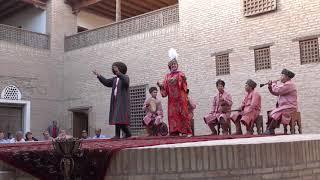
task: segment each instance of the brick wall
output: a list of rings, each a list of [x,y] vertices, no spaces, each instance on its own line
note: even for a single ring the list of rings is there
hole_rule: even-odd
[[[210,111],[212,97],[216,94],[215,81],[220,78],[226,81],[226,90],[232,94],[234,102],[233,108],[239,107],[244,95],[244,84],[247,78],[252,78],[258,83],[263,83],[271,79],[278,79],[282,68],[288,68],[297,74],[294,80],[298,86],[299,108],[302,113],[304,133],[318,132],[319,126],[317,119],[319,113],[316,108],[320,102],[315,96],[320,87],[318,86],[320,79],[315,76],[319,69],[318,63],[300,65],[299,43],[291,41],[295,38],[318,34],[320,25],[318,18],[319,14],[319,3],[311,0],[301,1],[278,1],[278,7],[274,12],[248,18],[243,16],[240,1],[227,0],[223,1],[216,1],[201,0],[197,1],[181,0],[179,4],[180,12],[180,24],[135,35],[129,37],[76,50],[65,53],[64,78],[64,95],[67,99],[64,109],[77,106],[93,106],[93,113],[90,128],[103,126],[105,133],[112,133],[113,128],[105,124],[109,107],[110,90],[104,87],[90,74],[92,69],[96,69],[104,75],[108,77],[112,76],[110,68],[113,61],[122,61],[128,64],[130,78],[132,85],[144,84],[155,85],[158,80],[162,80],[167,71],[167,50],[171,47],[177,48],[179,55],[179,68],[186,73],[192,98],[197,101],[199,107],[195,110],[196,134],[208,134],[209,130],[203,122],[202,117]],[[254,62],[254,52],[250,47],[264,44],[271,43],[271,69],[255,71]],[[224,51],[232,48],[229,58],[231,75],[216,76],[215,58],[209,55],[217,52]],[[272,108],[275,104],[276,98],[271,96],[265,88],[256,88],[262,94],[262,113],[266,120],[266,111]],[[165,110],[167,101],[163,99],[164,108]],[[71,119],[69,114],[66,120]]]
[[[66,126],[64,123],[63,96],[63,70],[64,34],[69,35],[76,32],[76,26],[74,25],[76,21],[75,15],[71,13],[71,8],[65,4],[63,0],[57,1],[48,1],[47,8],[47,30],[51,38],[50,43],[50,50],[33,48],[0,40],[0,90],[9,85],[12,84],[16,85],[22,93],[22,99],[27,100],[31,102],[31,130],[36,137],[41,137],[41,133],[49,124],[53,120],[57,120],[62,127]]]
[[[77,107],[92,106],[89,123],[91,135],[95,127],[103,127],[104,133],[113,134],[113,127],[105,124],[109,108],[110,89],[103,87],[91,73],[91,70],[96,69],[104,75],[108,77],[112,76],[110,68],[113,61],[122,61],[128,64],[131,81],[132,85],[146,84],[155,85],[157,81],[161,80],[168,71],[167,64],[167,50],[171,47],[178,49],[180,69],[186,73],[192,98],[197,101],[198,106],[195,112],[196,134],[208,134],[209,130],[203,122],[202,117],[210,111],[212,98],[216,92],[215,81],[220,78],[226,81],[226,90],[232,94],[234,101],[234,108],[238,107],[244,95],[244,83],[247,78],[251,78],[262,84],[270,79],[278,79],[281,70],[285,67],[292,70],[297,74],[294,80],[298,85],[299,107],[302,114],[304,133],[317,133],[320,126],[317,122],[318,112],[317,108],[320,102],[316,97],[320,80],[316,75],[319,69],[318,63],[300,65],[299,43],[291,40],[301,37],[320,34],[319,29],[319,3],[311,0],[299,1],[287,1],[279,0],[277,10],[273,12],[253,17],[244,17],[241,8],[241,1],[228,0],[224,1],[213,0],[215,1],[201,0],[197,1],[183,0],[179,1],[180,23],[163,28],[92,46],[64,53],[64,36],[76,33],[76,17],[72,12],[70,7],[62,1],[48,1],[47,28],[51,38],[50,45],[50,51],[29,48],[1,41],[0,73],[4,78],[3,82],[11,78],[21,81],[20,77],[26,78],[33,83],[34,90],[23,88],[22,92],[27,94],[28,99],[32,100],[31,130],[39,132],[44,127],[53,119],[58,119],[63,127],[72,128],[71,114],[67,109]],[[267,43],[271,43],[271,69],[255,71],[254,64],[254,52],[250,47]],[[232,49],[229,58],[231,75],[216,76],[215,58],[210,56],[213,53],[228,50]],[[274,106],[276,98],[271,96],[266,88],[257,89],[263,97],[262,112],[266,120],[266,111]],[[167,101],[163,99],[163,105],[165,110]],[[1,86],[5,86],[2,82]]]
[[[208,179],[213,180],[292,180],[315,180],[320,178],[319,147],[319,140],[309,140],[307,141],[299,141],[272,143],[252,143],[248,144],[234,143],[228,145],[221,143],[220,145],[206,146],[207,145],[184,147],[170,147],[138,149],[128,149],[121,151],[112,159],[110,168],[105,179],[108,180],[172,180],[204,180]]]

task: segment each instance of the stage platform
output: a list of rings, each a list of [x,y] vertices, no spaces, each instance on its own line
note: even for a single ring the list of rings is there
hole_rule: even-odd
[[[123,149],[114,154],[110,160],[110,165],[102,179],[109,180],[201,180],[268,180],[274,179],[289,180],[316,180],[320,179],[320,134],[306,134],[304,135],[283,135],[264,137],[251,137],[247,136],[239,137],[227,137],[215,139],[215,137],[205,136],[201,138],[195,139],[178,138],[177,142],[190,141],[186,143],[171,144],[175,141],[175,138],[167,137],[166,143],[155,143],[154,140],[143,139],[142,141],[154,141],[152,144],[163,144],[161,145],[139,147],[138,145],[141,139],[124,140],[126,145],[134,143],[137,147]],[[36,179],[7,164],[2,161],[0,164],[1,170],[5,173],[0,174],[1,179],[6,176],[5,180],[15,177],[25,180]],[[113,142],[109,140],[108,143],[124,143],[118,140]],[[88,142],[84,142],[85,149]],[[103,151],[103,149],[95,148],[99,151]],[[100,140],[99,143],[106,143]]]

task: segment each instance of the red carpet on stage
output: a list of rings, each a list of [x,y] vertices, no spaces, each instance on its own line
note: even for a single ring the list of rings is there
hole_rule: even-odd
[[[206,136],[184,137],[136,137],[123,140],[99,139],[82,141],[82,157],[74,157],[75,163],[74,176],[79,177],[83,180],[103,180],[105,176],[113,155],[122,149],[129,148],[151,146],[153,145],[170,144],[192,142],[216,140],[242,138],[258,137],[256,135],[229,135],[225,136]],[[51,142],[32,142],[28,143],[6,144],[0,144],[0,159],[16,168],[24,171],[34,176],[43,180],[59,180],[63,179],[61,172],[60,174],[59,166],[61,157],[54,154]]]

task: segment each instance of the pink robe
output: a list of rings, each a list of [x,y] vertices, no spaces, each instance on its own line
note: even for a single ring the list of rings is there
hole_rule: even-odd
[[[205,123],[208,124],[212,123],[216,124],[220,118],[226,119],[227,123],[229,119],[231,114],[231,110],[232,104],[233,104],[231,95],[225,91],[224,92],[223,94],[218,93],[214,98],[212,107],[212,111],[207,115],[204,118]],[[223,112],[222,108],[221,104],[222,105],[226,106],[227,111],[225,112]]]
[[[241,122],[245,124],[248,127],[252,127],[253,125],[253,124],[259,115],[260,114],[261,106],[261,97],[259,93],[254,90],[251,92],[246,94],[241,106],[241,112],[237,112],[233,114],[231,118],[234,123],[241,115]]]
[[[281,123],[287,125],[289,124],[291,119],[291,115],[290,114],[297,111],[298,106],[297,105],[297,92],[295,84],[290,80],[282,84],[272,83],[272,85],[268,87],[269,90],[271,94],[278,97],[277,103],[277,107],[272,110],[269,115],[269,116],[278,121],[281,120]]]
[[[183,72],[179,71],[175,71],[177,72],[172,72],[167,74],[163,82],[163,87],[160,92],[161,92],[162,97],[164,97],[168,96],[168,117],[169,131],[171,134],[175,133],[192,134],[191,126],[191,122],[189,117],[188,106],[187,83],[186,78]]]
[[[143,106],[143,110],[147,111],[146,112],[146,115],[143,120],[145,125],[150,126],[148,125],[153,125],[149,123],[155,123],[155,125],[159,125],[163,120],[163,111],[161,101],[157,99],[155,99],[152,97],[150,97],[146,99]],[[151,100],[152,99],[154,99],[156,103],[156,112],[154,113],[149,111],[149,108],[147,108],[147,104],[149,104]]]

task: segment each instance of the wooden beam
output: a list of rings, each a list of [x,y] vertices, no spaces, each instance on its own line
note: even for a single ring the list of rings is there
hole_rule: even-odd
[[[83,10],[91,9],[91,11],[94,15],[95,14],[95,10],[96,11],[101,14],[105,14],[103,16],[110,18],[115,21],[115,13],[110,11],[106,11],[106,10],[100,7],[96,6],[92,6],[84,9]],[[122,20],[123,18],[127,18],[132,17],[125,14],[122,14]]]
[[[167,0],[156,0],[161,3],[165,6],[169,6],[170,4],[170,2],[169,4]]]
[[[39,7],[43,9],[46,7],[46,3],[42,1],[38,0],[19,0],[22,2],[34,5],[34,6]]]
[[[162,7],[169,6],[167,4],[162,2],[163,1],[155,0],[157,1],[153,0],[141,0],[140,2],[148,4],[154,7],[156,7],[156,9],[158,9]]]
[[[18,11],[23,9],[27,6],[28,6],[27,4],[19,3],[17,4],[15,4],[15,5],[8,8],[4,11],[3,10],[0,14],[0,19],[4,19],[6,17],[11,16],[9,15],[16,13],[14,12],[18,12]]]
[[[109,18],[107,19],[115,20],[115,17],[111,15],[107,14],[103,12],[101,12],[95,9],[93,9],[89,7],[90,8],[83,9],[83,11],[87,11],[88,12],[99,16]]]
[[[73,8],[73,11],[76,11],[89,6],[93,5],[102,1],[103,0],[85,0],[83,1],[78,1],[74,4],[72,8]]]
[[[115,20],[115,14],[109,11],[104,10],[99,8],[100,7],[90,7],[83,10],[89,10],[93,13],[97,13],[106,17],[108,17],[112,19],[113,20]]]
[[[100,5],[105,9],[110,9],[111,11],[116,13],[115,8],[116,10],[115,4],[110,1],[107,2],[105,1],[98,4],[100,7]],[[127,16],[131,17],[136,15],[135,13],[123,7],[122,9],[122,13],[126,15]]]
[[[5,3],[0,6],[0,12],[3,12],[11,6],[13,6],[18,2],[20,1],[18,0],[7,0]]]
[[[125,13],[131,14],[131,16],[135,16],[145,13],[145,11],[139,11],[135,9],[134,9],[131,7],[124,4],[122,4],[122,12]]]
[[[133,4],[131,4],[124,0],[122,0],[123,11],[127,11],[131,12],[136,15],[142,14],[148,12],[149,10],[142,8]]]
[[[141,4],[136,2],[138,1],[134,0],[125,0],[130,4],[131,4],[132,7],[135,7],[135,9],[139,8],[139,7],[143,9],[145,9],[144,12],[148,12],[153,10],[154,9],[150,8],[151,7],[143,3]]]

